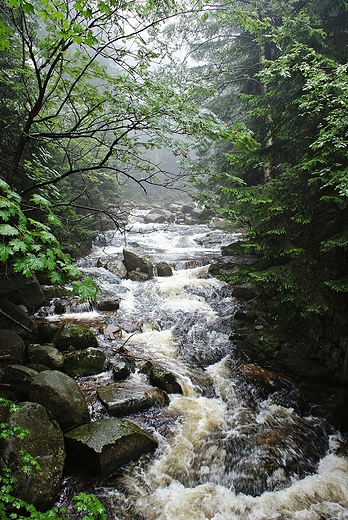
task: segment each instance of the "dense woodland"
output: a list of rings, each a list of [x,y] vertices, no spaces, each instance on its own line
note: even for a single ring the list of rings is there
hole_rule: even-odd
[[[188,174],[199,193],[198,200],[231,221],[243,223],[249,239],[245,249],[258,252],[263,260],[257,268],[236,274],[238,279],[261,284],[273,319],[305,320],[304,326],[315,335],[316,323],[336,308],[345,309],[348,288],[347,271],[347,47],[346,42],[348,11],[345,1],[283,1],[223,0],[215,4],[198,1],[112,1],[84,2],[6,0],[1,2],[1,108],[1,230],[0,257],[6,272],[17,271],[29,276],[38,271],[46,271],[55,284],[73,276],[77,290],[82,287],[86,298],[96,289],[78,281],[79,275],[66,254],[78,254],[97,231],[111,225],[122,226],[121,204],[124,184],[132,183],[145,189],[151,184],[170,187],[187,181]],[[158,159],[158,151],[169,149],[177,165]]]
[[[101,230],[123,226],[122,204],[130,197],[133,185],[138,196],[154,186],[191,192],[197,202],[224,218],[232,229],[237,226],[246,232],[242,254],[252,253],[260,258],[256,264],[238,269],[225,279],[232,283],[251,283],[260,289],[259,303],[268,321],[280,336],[310,342],[347,342],[348,278],[348,6],[346,0],[223,0],[207,3],[201,0],[0,0],[0,237],[1,276],[20,273],[28,277],[43,272],[54,285],[72,281],[75,289],[84,299],[94,298],[97,288],[93,281],[83,277],[72,260],[87,250],[93,237]]]

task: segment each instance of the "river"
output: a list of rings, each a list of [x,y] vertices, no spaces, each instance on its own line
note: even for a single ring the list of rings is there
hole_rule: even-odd
[[[265,397],[249,382],[242,377],[239,354],[231,338],[231,323],[238,306],[229,286],[207,274],[209,262],[220,253],[220,245],[239,239],[238,235],[228,235],[204,226],[191,226],[171,224],[143,224],[140,212],[130,223],[130,229],[126,235],[109,231],[97,240],[90,255],[79,262],[81,268],[96,279],[105,298],[120,297],[120,309],[115,312],[101,312],[90,310],[65,314],[61,319],[79,320],[97,331],[100,345],[106,350],[109,357],[123,344],[135,358],[157,362],[175,374],[183,389],[183,394],[171,394],[169,407],[161,410],[156,409],[129,417],[156,436],[159,443],[157,451],[126,467],[118,474],[107,479],[93,479],[84,486],[96,494],[105,505],[109,520],[299,520],[348,519],[348,460],[345,456],[345,440],[321,418],[306,415],[296,403],[294,387],[288,384]],[[109,259],[121,259],[124,246],[145,254],[155,263],[165,260],[175,268],[173,277],[159,277],[143,282],[120,279],[102,266]],[[111,381],[111,371],[80,380],[81,386],[94,395],[91,389]],[[70,487],[79,490],[77,476],[67,475],[61,502],[68,496]],[[98,401],[90,398],[91,418],[105,417],[105,411]],[[102,331],[109,324],[117,325],[123,333],[110,340]],[[131,376],[135,382],[144,380],[145,375],[138,371]]]

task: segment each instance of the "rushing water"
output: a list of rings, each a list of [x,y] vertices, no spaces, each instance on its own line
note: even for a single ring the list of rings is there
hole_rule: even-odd
[[[321,419],[306,415],[297,402],[295,385],[288,380],[266,396],[243,375],[243,364],[231,340],[231,324],[237,305],[229,286],[208,275],[208,263],[220,252],[220,245],[238,239],[237,235],[227,236],[204,226],[146,225],[135,220],[127,237],[109,232],[98,240],[91,255],[80,262],[80,266],[97,279],[105,297],[118,296],[121,301],[119,311],[103,313],[92,311],[62,317],[82,320],[99,331],[99,341],[111,358],[122,344],[135,359],[157,362],[175,374],[183,389],[183,395],[171,394],[169,407],[136,414],[130,418],[155,435],[159,443],[157,451],[128,466],[119,474],[104,480],[94,480],[90,488],[104,502],[109,520],[236,520],[295,519],[299,520],[348,519],[348,460],[344,455],[344,440]],[[108,260],[122,258],[122,250],[125,246],[146,254],[153,262],[166,261],[176,268],[172,277],[157,277],[144,283],[121,279],[103,267]],[[94,388],[110,381],[112,376],[108,371],[97,376],[80,380],[81,386],[94,395]],[[103,407],[92,397],[90,402],[93,419],[105,415]],[[111,338],[102,332],[110,323],[120,328],[119,334]],[[145,380],[145,375],[137,372],[131,376],[135,382]]]

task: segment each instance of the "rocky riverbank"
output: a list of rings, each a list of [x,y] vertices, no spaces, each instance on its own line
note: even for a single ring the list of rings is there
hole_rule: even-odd
[[[56,501],[65,466],[81,466],[94,475],[107,476],[116,472],[125,464],[155,450],[158,443],[154,429],[148,430],[132,420],[135,414],[155,408],[164,418],[162,423],[167,423],[166,409],[170,401],[169,394],[185,393],[181,381],[164,366],[149,359],[140,358],[127,348],[126,341],[116,351],[105,350],[104,342],[122,338],[122,332],[115,322],[95,322],[98,333],[72,319],[51,322],[39,309],[48,303],[58,315],[74,305],[87,305],[77,301],[66,291],[57,293],[55,288],[43,286],[34,278],[30,280],[5,277],[0,307],[1,394],[19,403],[19,410],[11,413],[2,408],[2,420],[31,432],[23,439],[12,438],[2,442],[2,465],[11,467],[18,479],[16,494],[44,511]],[[235,314],[226,318],[226,326],[231,330],[231,346],[239,351],[238,362],[232,368],[241,389],[246,383],[254,388],[253,396],[259,395],[265,399],[271,395],[281,404],[296,407],[301,414],[312,412],[327,418],[330,423],[343,429],[347,428],[346,411],[347,391],[344,385],[336,386],[330,380],[319,386],[318,379],[323,377],[322,366],[292,346],[288,352],[285,345],[279,345],[263,314],[254,304],[258,297],[258,289],[247,285],[233,286],[233,293],[238,303]],[[166,262],[153,263],[129,246],[123,250],[123,262],[102,258],[96,259],[96,266],[104,268],[118,278],[139,281],[149,280],[155,276],[168,277],[173,276],[173,266]],[[178,221],[190,225],[203,217],[194,205],[166,210],[157,209],[145,213],[144,220],[149,223]],[[210,271],[212,275],[220,275],[229,271],[239,262],[253,262],[255,258],[225,253],[234,253],[233,249],[222,249],[222,256],[211,264]],[[21,461],[18,455],[20,449],[26,450],[37,459],[42,471],[35,469],[27,476],[20,471]],[[103,298],[96,303],[96,308],[103,316],[118,312],[119,300]],[[92,389],[86,382],[90,376],[97,378]],[[95,415],[92,405],[98,403],[102,413]],[[161,434],[171,432],[167,425],[161,425]],[[98,380],[99,375],[107,372],[108,376]]]

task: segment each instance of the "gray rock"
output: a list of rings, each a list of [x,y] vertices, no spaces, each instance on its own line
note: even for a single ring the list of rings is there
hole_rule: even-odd
[[[135,387],[134,382],[129,380],[124,382],[110,384],[98,389],[97,392],[98,397],[106,408],[109,414],[113,416],[119,416],[134,413],[154,406],[157,407],[162,407],[169,404],[169,399],[167,394],[161,390],[145,384],[137,384]]]
[[[74,379],[63,373],[55,370],[49,371],[46,370],[38,374],[32,382],[29,388],[29,397],[31,400],[39,403],[46,407],[55,417],[63,430],[85,423],[90,420],[88,408],[84,396]]]
[[[259,295],[259,289],[253,285],[249,284],[245,283],[247,284],[234,285],[233,288],[233,295],[237,298],[242,300],[249,301],[255,298]]]
[[[103,371],[106,358],[106,354],[103,350],[91,347],[87,348],[87,349],[76,351],[70,353],[65,356],[64,367],[64,371],[71,376],[87,376],[97,374]]]
[[[175,375],[163,367],[157,366],[153,366],[151,362],[142,368],[144,372],[147,373],[150,383],[155,386],[163,390],[168,393],[176,393],[183,394],[182,389],[180,385],[176,379]]]
[[[81,350],[90,347],[97,347],[98,343],[95,334],[91,330],[86,328],[79,325],[66,323],[57,331],[53,338],[53,342],[58,350],[62,351],[67,350],[70,346],[77,350]]]
[[[25,402],[20,405],[20,409],[9,417],[9,425],[14,426],[19,426],[29,432],[23,439],[12,437],[3,441],[1,463],[2,467],[10,467],[14,475],[18,480],[14,487],[14,495],[19,498],[33,505],[40,511],[45,511],[53,506],[60,488],[65,459],[64,441],[62,432],[56,423],[52,421],[44,407],[36,403]],[[33,468],[29,473],[25,473],[21,470],[23,462],[19,454],[19,450],[24,450],[34,457],[40,466],[40,469]]]
[[[2,378],[2,383],[9,385],[9,389],[13,392],[22,400],[28,400],[28,391],[31,383],[38,373],[38,371],[23,365],[14,364],[6,366]]]
[[[140,271],[147,274],[151,279],[154,275],[154,271],[152,263],[149,260],[142,256],[140,256],[134,252],[126,249],[123,250],[124,259],[124,263],[127,269],[128,273],[135,271]]]
[[[145,214],[144,221],[146,223],[150,223],[148,224],[155,223],[162,223],[166,222],[166,216],[160,213],[150,213],[146,215]]]
[[[62,353],[58,351],[53,344],[46,344],[42,345],[38,344],[32,344],[28,346],[28,356],[31,363],[35,363],[42,364],[52,369],[62,369],[64,362],[64,357]]]
[[[114,311],[119,309],[120,301],[115,299],[111,300],[104,300],[100,301],[97,303],[97,307],[99,311]]]
[[[18,305],[23,305],[31,310],[39,308],[47,300],[38,281],[35,276],[28,278],[18,273],[11,273],[13,274],[8,274],[4,277],[1,277],[0,290],[0,294],[6,294],[6,299]]]
[[[113,474],[121,467],[131,461],[138,459],[142,454],[150,452],[156,449],[158,444],[156,440],[148,433],[129,421],[113,418],[107,418],[95,421],[87,425],[83,425],[72,430],[65,435],[68,456],[89,469],[93,475],[100,474],[98,475],[107,476]]]
[[[11,330],[19,335],[25,339],[29,339],[33,340],[37,333],[37,328],[36,323],[32,319],[28,317],[27,313],[19,306],[11,302],[1,298],[0,303],[0,329],[7,329]]]
[[[223,256],[218,258],[212,262],[209,268],[209,273],[216,275],[229,275],[235,273],[237,266],[250,265],[254,264],[259,258],[255,256],[250,255],[240,256],[235,256]]]
[[[6,330],[2,329],[4,330],[0,330],[0,359],[3,364],[21,364],[24,360],[25,349],[25,345],[23,339],[16,333],[11,330]]]
[[[141,281],[139,282],[145,281],[150,279],[149,273],[148,275],[147,273],[140,271],[136,270],[128,273],[128,278],[134,281]]]
[[[161,262],[156,265],[156,267],[158,276],[163,277],[173,276],[173,268],[166,262]]]
[[[38,336],[39,342],[44,343],[51,343],[55,334],[56,334],[60,327],[55,323],[46,322],[38,324]]]
[[[129,365],[126,361],[120,360],[112,364],[113,378],[117,381],[119,381],[128,378],[131,373],[131,369]]]
[[[106,269],[114,274],[120,278],[125,278],[127,275],[127,270],[124,264],[121,260],[114,259],[106,262],[105,267]]]

